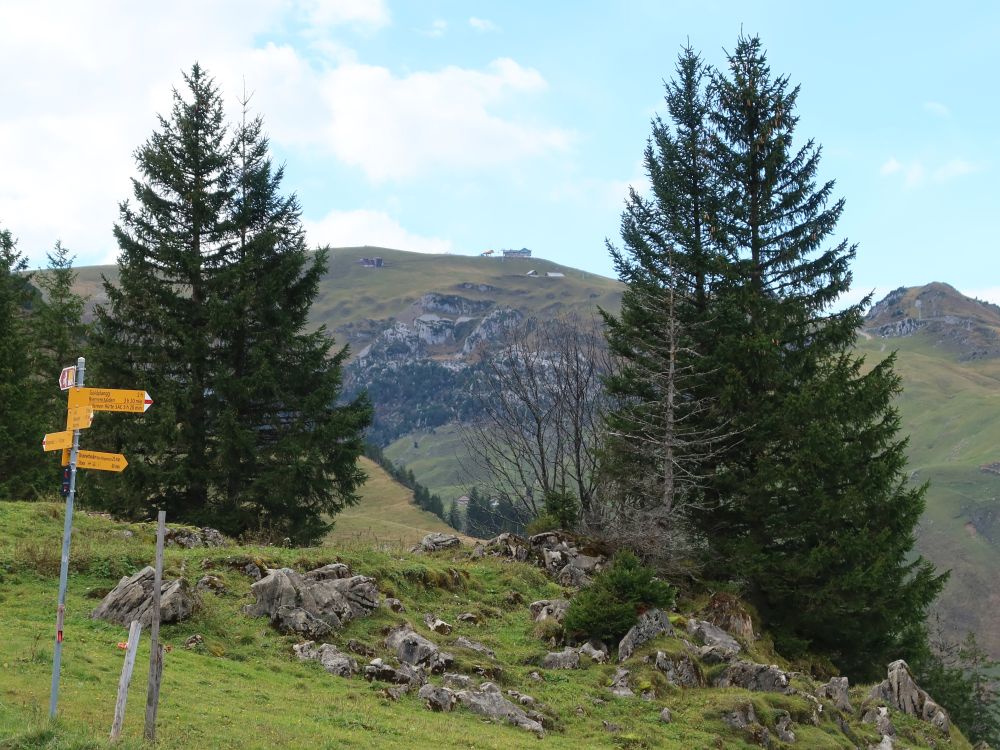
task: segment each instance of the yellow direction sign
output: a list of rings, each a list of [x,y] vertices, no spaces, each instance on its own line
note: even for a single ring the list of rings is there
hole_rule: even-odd
[[[70,455],[71,451],[70,448],[64,448],[62,452],[62,456],[61,465],[65,467],[69,465]]]
[[[74,387],[69,390],[68,408],[87,406],[96,411],[106,411],[144,413],[153,402],[148,393],[141,390],[103,389],[84,387]]]
[[[79,450],[77,454],[77,468],[103,470],[101,471],[121,472],[127,467],[128,463],[124,455],[120,454],[94,451]]]
[[[44,435],[42,443],[43,451],[52,451],[65,449],[71,447],[73,438],[73,430],[67,430],[61,432],[51,433]]]
[[[86,429],[91,426],[93,417],[93,409],[89,406],[84,406],[70,407],[67,412],[66,430]]]

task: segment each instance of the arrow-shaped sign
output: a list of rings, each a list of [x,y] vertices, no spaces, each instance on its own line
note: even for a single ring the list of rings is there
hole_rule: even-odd
[[[121,472],[127,467],[128,463],[124,455],[115,453],[110,453],[94,451],[78,450],[76,468],[91,469],[114,472]]]
[[[73,430],[67,430],[65,431],[46,434],[43,438],[42,445],[43,451],[52,451],[65,449],[71,447],[73,438]]]
[[[106,411],[144,413],[154,402],[146,391],[139,390],[103,389],[81,387],[74,387],[69,390],[69,408],[87,406],[96,411]]]
[[[84,406],[70,407],[67,412],[66,430],[86,429],[91,426],[93,417],[93,409],[88,405]]]

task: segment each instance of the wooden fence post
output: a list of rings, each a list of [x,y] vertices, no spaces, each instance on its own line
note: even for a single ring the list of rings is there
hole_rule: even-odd
[[[157,712],[163,664],[163,648],[158,641],[160,620],[163,556],[165,529],[165,511],[160,510],[158,514],[157,536],[152,607],[150,659],[144,729],[144,738],[155,742]]]
[[[110,734],[110,739],[113,743],[119,739],[124,721],[128,690],[134,666],[141,630],[141,626],[138,621],[132,620],[130,627],[126,654],[119,683],[113,722]]]

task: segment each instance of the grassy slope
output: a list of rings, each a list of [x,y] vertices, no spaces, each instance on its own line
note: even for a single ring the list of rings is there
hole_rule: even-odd
[[[412,503],[413,493],[394,481],[376,464],[363,457],[360,464],[368,475],[368,480],[360,491],[361,501],[358,505],[350,507],[336,516],[334,529],[327,538],[327,544],[335,546],[347,543],[367,542],[379,546],[409,547],[418,543],[425,534],[436,531],[454,534],[454,529],[432,514],[419,508]]]
[[[897,368],[906,388],[898,400],[905,432],[911,436],[909,448],[910,466],[916,481],[930,481],[926,510],[919,533],[918,549],[943,569],[953,570],[940,604],[947,622],[959,634],[972,629],[994,654],[1000,653],[1000,631],[995,614],[1000,604],[1000,581],[994,573],[1000,566],[1000,524],[996,519],[1000,497],[1000,477],[979,471],[980,465],[1000,460],[1000,359],[958,363],[926,337],[917,336],[900,339],[861,341],[859,346],[873,361],[895,347],[899,351]]]
[[[508,594],[515,591],[525,602],[562,593],[534,567],[492,559],[470,561],[467,552],[424,557],[362,545],[306,549],[244,548],[166,550],[167,577],[182,575],[193,583],[206,569],[223,578],[229,590],[223,596],[205,595],[202,608],[187,622],[162,628],[162,639],[172,647],[165,664],[158,734],[160,748],[498,748],[535,746],[535,738],[511,727],[489,724],[463,710],[441,715],[427,711],[413,694],[393,704],[382,696],[378,685],[328,676],[315,663],[298,663],[290,653],[294,638],[277,635],[264,620],[246,618],[240,609],[249,599],[249,579],[229,566],[230,561],[252,558],[263,564],[304,569],[338,559],[377,579],[382,592],[399,597],[408,605],[410,622],[444,646],[455,639],[427,633],[419,623],[421,613],[432,610],[453,623],[458,613],[471,610],[485,618],[485,626],[460,626],[454,635],[465,634],[495,649],[504,668],[501,686],[530,693],[549,706],[557,725],[543,742],[549,748],[751,748],[742,735],[727,728],[720,716],[737,704],[752,700],[759,716],[772,723],[775,710],[788,710],[797,721],[798,747],[851,748],[828,713],[819,728],[804,723],[812,708],[806,698],[728,689],[679,690],[668,687],[635,658],[631,666],[639,681],[657,689],[656,700],[613,699],[607,690],[614,667],[594,665],[570,672],[548,672],[543,683],[532,682],[527,676],[546,649],[535,633],[525,604],[510,606]],[[153,556],[153,531],[151,525],[124,525],[80,513],[76,518],[67,614],[59,724],[50,727],[46,720],[62,506],[54,503],[0,503],[0,666],[0,748],[104,748],[123,654],[116,646],[126,630],[87,618],[103,591]],[[133,679],[122,747],[139,747],[148,649],[143,641]],[[406,617],[383,611],[351,624],[333,640],[342,645],[351,637],[380,649],[383,631]],[[894,718],[907,747],[970,747],[955,730],[947,744],[920,721]],[[474,654],[455,650],[461,672],[480,662]],[[852,722],[861,741],[874,741],[873,728]],[[201,633],[205,643],[189,651],[182,647],[186,637]],[[657,718],[663,704],[671,707],[675,722],[664,726]],[[676,639],[661,639],[658,648],[679,648]],[[618,724],[622,732],[609,735],[602,722]],[[865,688],[858,686],[853,699],[858,702]],[[813,687],[797,677],[799,688]]]

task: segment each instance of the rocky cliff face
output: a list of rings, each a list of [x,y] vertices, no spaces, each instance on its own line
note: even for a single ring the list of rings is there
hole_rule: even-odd
[[[920,287],[900,287],[875,304],[866,316],[864,329],[867,334],[884,338],[923,335],[930,339],[934,345],[950,350],[962,361],[987,358],[1000,357],[1000,307],[964,296],[948,284],[934,282]]]

